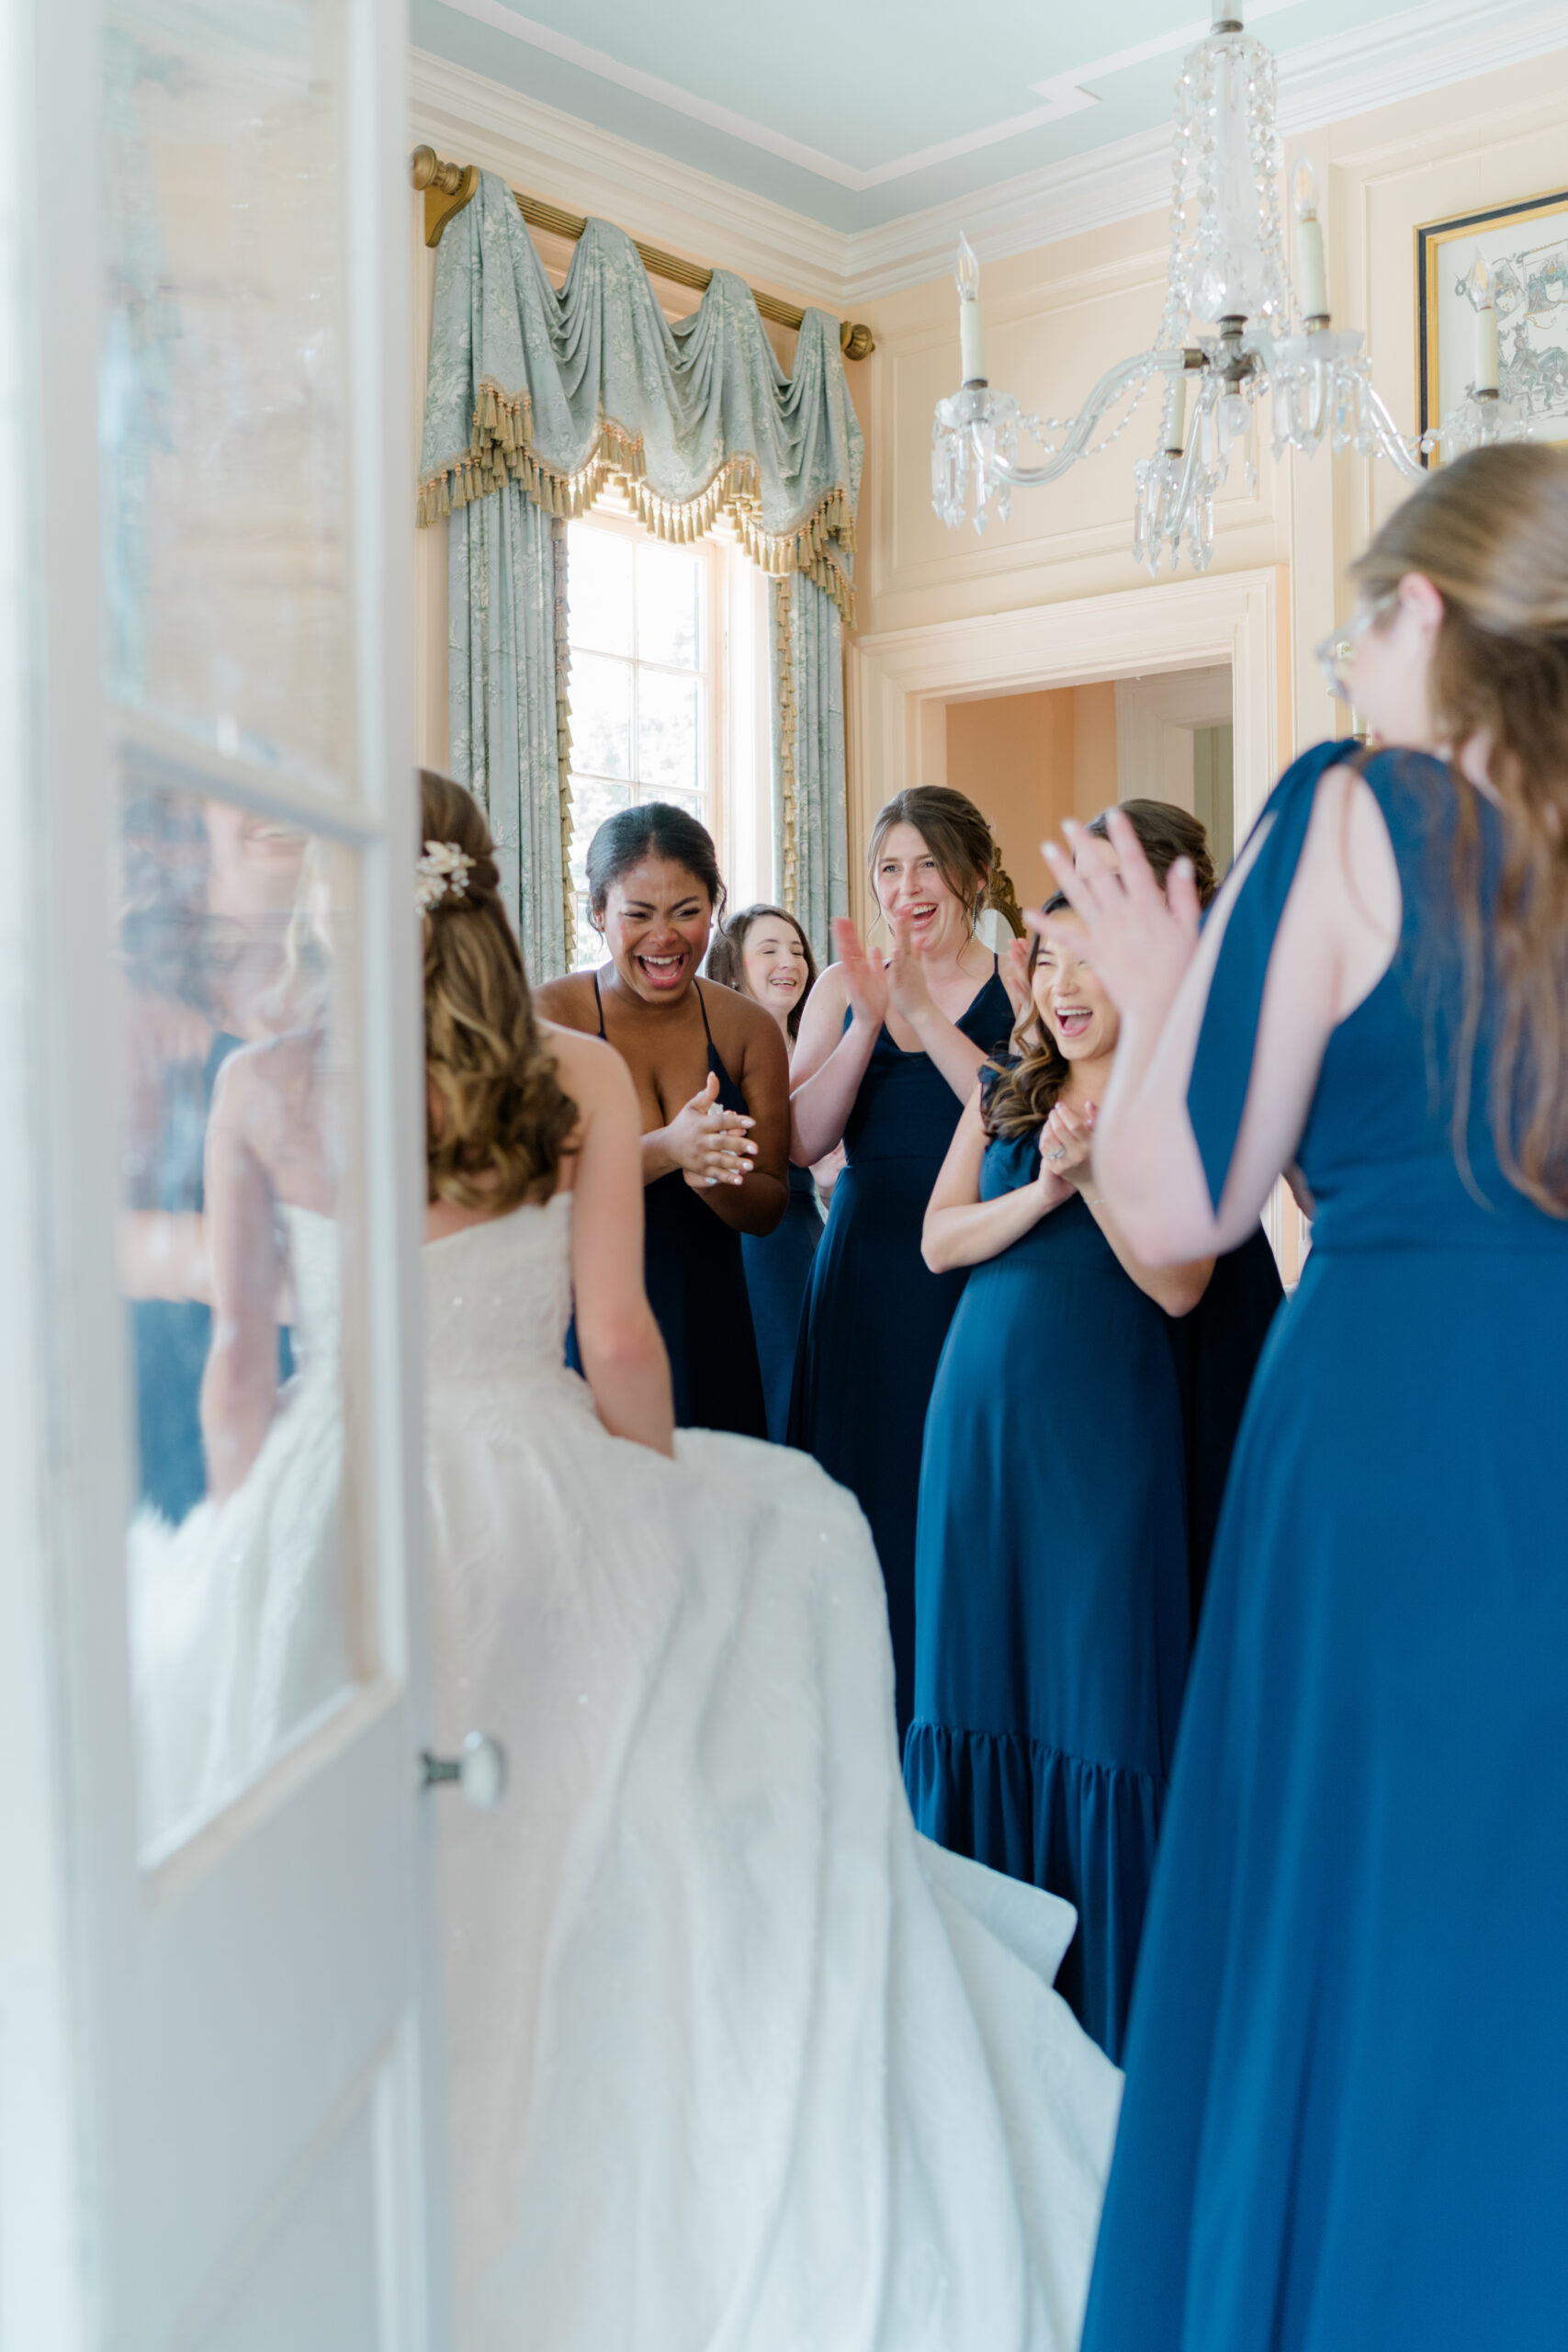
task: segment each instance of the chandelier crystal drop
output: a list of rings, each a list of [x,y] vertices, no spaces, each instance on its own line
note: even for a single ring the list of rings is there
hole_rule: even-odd
[[[1476,313],[1476,379],[1463,400],[1416,444],[1406,440],[1373,384],[1361,334],[1332,326],[1314,171],[1304,158],[1292,182],[1295,277],[1287,264],[1274,55],[1244,28],[1233,5],[1185,59],[1178,82],[1172,151],[1170,243],[1166,299],[1154,345],[1106,371],[1074,418],[1037,417],[989,385],[986,369],[977,263],[964,238],[957,260],[963,379],[959,391],[937,402],[932,433],[932,506],[950,527],[1007,518],[1012,491],[1047,485],[1124,432],[1152,384],[1161,389],[1156,450],[1135,465],[1134,556],[1154,574],[1186,555],[1200,572],[1213,557],[1214,501],[1239,448],[1249,491],[1256,487],[1259,403],[1267,397],[1273,455],[1329,446],[1386,458],[1409,481],[1423,479],[1423,458],[1435,450],[1449,459],[1483,443],[1529,437],[1529,413],[1499,398],[1495,289],[1479,252],[1466,288]],[[1019,463],[1021,434],[1043,453],[1039,464]]]

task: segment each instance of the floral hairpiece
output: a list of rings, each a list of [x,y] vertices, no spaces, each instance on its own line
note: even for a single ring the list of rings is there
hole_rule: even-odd
[[[416,865],[414,896],[422,914],[426,914],[448,900],[461,900],[467,898],[468,875],[473,871],[476,860],[455,842],[428,841]]]

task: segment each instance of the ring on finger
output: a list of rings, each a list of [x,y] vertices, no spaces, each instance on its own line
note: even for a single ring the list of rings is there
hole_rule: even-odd
[[[1066,1156],[1066,1150],[1065,1145],[1055,1144],[1048,1150],[1045,1156],[1048,1161],[1054,1163],[1062,1161]]]

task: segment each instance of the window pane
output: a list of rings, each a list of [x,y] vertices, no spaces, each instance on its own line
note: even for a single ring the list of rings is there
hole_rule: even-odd
[[[574,651],[571,657],[569,691],[574,766],[606,777],[632,778],[632,665],[628,662]]]
[[[604,960],[604,948],[591,920],[586,885],[586,854],[594,832],[606,818],[633,802],[634,786],[574,774],[570,780],[572,838],[570,870],[576,896],[576,970],[592,968]]]
[[[587,848],[596,829],[613,813],[632,804],[635,791],[631,785],[573,775],[570,785],[573,832],[571,861],[573,872],[581,878],[584,876]]]
[[[667,548],[654,541],[636,548],[637,654],[639,659],[690,669],[698,667],[700,560],[689,550]]]
[[[147,1843],[164,1849],[236,1796],[367,1667],[352,1480],[345,1477],[344,1360],[340,1342],[353,1131],[355,863],[346,851],[129,768],[122,793],[116,953],[125,1078],[119,1112],[119,1258],[134,1396],[133,1504],[127,1541],[141,1823]]]
[[[698,792],[702,781],[699,765],[699,681],[694,677],[642,668],[638,680],[638,786],[646,797],[667,797]]]
[[[571,646],[631,656],[634,543],[618,534],[579,523],[569,525],[568,567],[569,639]]]
[[[324,788],[343,790],[355,775],[347,497],[353,471],[347,420],[342,102],[345,7],[337,0],[244,10],[212,0],[111,0],[104,23],[103,232],[105,268],[100,392],[107,683],[112,695],[220,752],[287,768]]]

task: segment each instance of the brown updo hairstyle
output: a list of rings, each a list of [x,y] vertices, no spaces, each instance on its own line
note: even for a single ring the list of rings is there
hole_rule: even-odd
[[[427,1110],[427,1198],[498,1213],[553,1194],[578,1115],[538,1028],[518,942],[499,896],[499,876],[486,820],[471,795],[453,779],[421,769],[421,840],[425,844],[453,844],[473,861],[461,895],[449,891],[423,918],[425,1057],[430,1100]]]
[[[806,985],[788,1016],[787,1032],[792,1042],[795,1039],[804,1007],[819,975],[809,940],[798,920],[780,906],[757,902],[730,915],[716,935],[706,959],[707,977],[739,993],[747,994],[743,966],[745,941],[752,926],[761,919],[776,919],[790,924],[797,936],[807,967]]]
[[[1527,443],[1483,447],[1438,469],[1383,525],[1352,570],[1364,603],[1392,600],[1405,575],[1421,573],[1438,589],[1445,607],[1426,688],[1436,732],[1454,747],[1484,737],[1488,776],[1505,811],[1505,858],[1491,945],[1503,1009],[1493,1059],[1492,1128],[1501,1167],[1512,1185],[1550,1215],[1568,1216],[1568,448]],[[1453,881],[1465,966],[1466,997],[1454,1114],[1455,1144],[1462,1158],[1485,963],[1479,903],[1479,823],[1475,790],[1454,765],[1459,816],[1453,849]]]
[[[998,853],[988,823],[966,795],[948,786],[911,786],[897,794],[879,812],[873,826],[867,848],[867,873],[874,905],[881,910],[876,887],[876,868],[885,838],[895,826],[907,823],[919,833],[947,886],[963,905],[972,932],[986,902],[987,888]]]
[[[1067,1080],[1071,1068],[1030,996],[1012,1033],[1011,1046],[1016,1059],[1002,1069],[985,1093],[981,1111],[986,1135],[1010,1141],[1042,1128]],[[1195,816],[1174,805],[1137,797],[1118,805],[1132,825],[1156,881],[1163,887],[1173,865],[1183,855],[1192,862],[1201,905],[1207,906],[1217,886],[1205,829]],[[1043,942],[1032,934],[1026,968],[1031,993]],[[1102,840],[1109,840],[1108,812],[1101,812],[1084,830]],[[1057,891],[1043,906],[1046,915],[1070,910],[1066,895]]]

